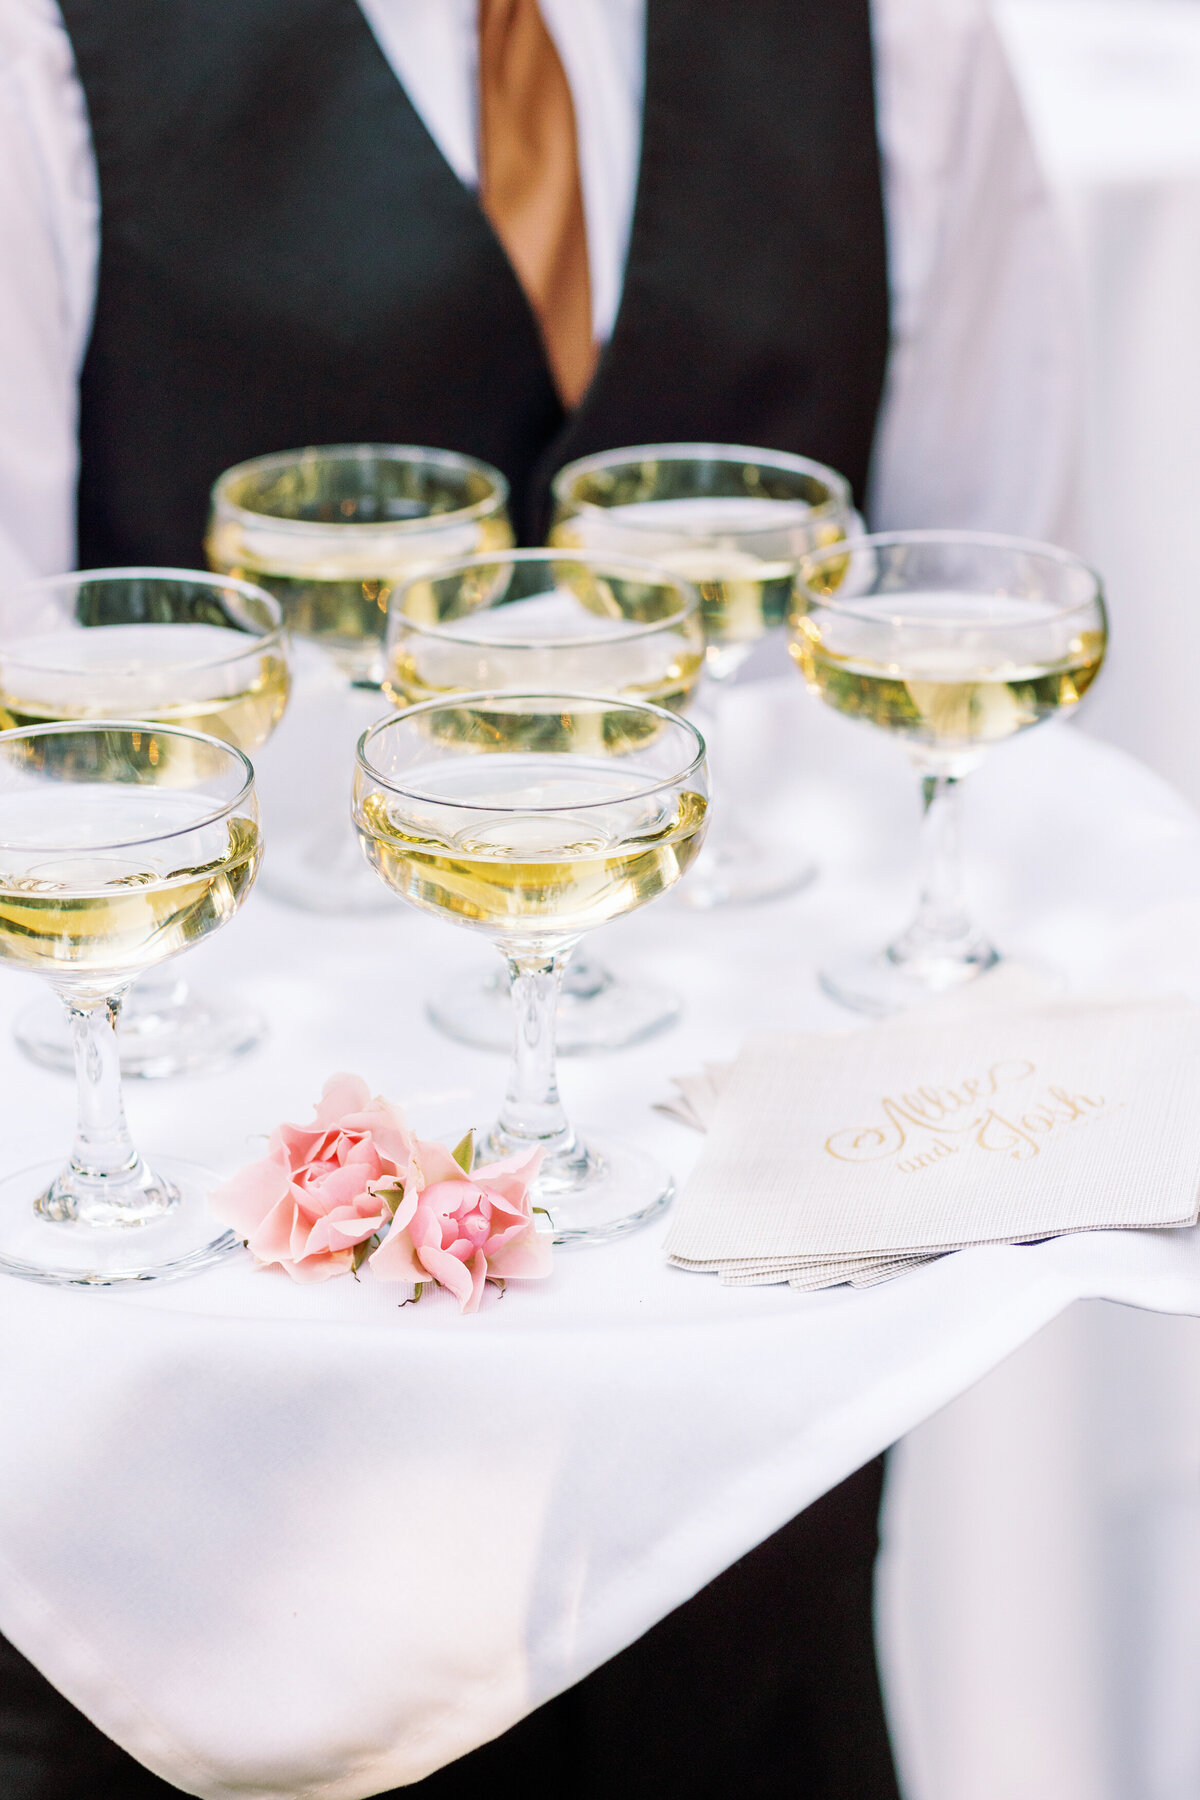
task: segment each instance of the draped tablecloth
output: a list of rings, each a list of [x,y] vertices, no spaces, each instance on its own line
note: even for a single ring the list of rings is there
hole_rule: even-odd
[[[972,1250],[872,1291],[731,1290],[663,1265],[662,1222],[616,1244],[561,1253],[550,1282],[511,1286],[466,1320],[440,1292],[411,1307],[368,1279],[303,1289],[237,1261],[193,1279],[122,1293],[52,1291],[5,1280],[0,1295],[0,1630],[133,1755],[189,1793],[354,1799],[420,1776],[493,1735],[623,1647],[798,1510],[981,1376],[1077,1297],[1102,1296],[1160,1310],[1200,1313],[1200,1233],[1094,1233],[1029,1248]],[[751,796],[758,821],[807,839],[824,873],[809,892],[758,909],[693,916],[667,900],[595,937],[608,960],[687,991],[685,1022],[638,1050],[563,1065],[564,1097],[582,1119],[619,1126],[685,1172],[700,1141],[647,1107],[672,1073],[733,1052],[744,1028],[849,1024],[814,988],[813,965],[828,948],[882,937],[910,904],[916,782],[894,746],[823,712],[788,681],[733,695],[724,791]],[[422,1022],[423,996],[479,950],[463,932],[402,910],[357,920],[304,917],[255,895],[231,928],[188,960],[191,978],[236,983],[272,1016],[269,1046],[225,1077],[131,1088],[127,1104],[139,1142],[232,1169],[280,1117],[304,1117],[328,1072],[351,1068],[406,1108],[425,1134],[485,1123],[503,1080],[500,1059],[447,1044]],[[968,839],[987,922],[1011,950],[1058,965],[1076,982],[1200,992],[1200,826],[1171,790],[1120,753],[1053,725],[998,753],[973,781]],[[67,1141],[71,1085],[21,1063],[0,1035],[6,1169]],[[263,758],[268,803],[308,722],[299,708]],[[13,975],[0,982],[0,1008],[16,1008],[30,985]]]

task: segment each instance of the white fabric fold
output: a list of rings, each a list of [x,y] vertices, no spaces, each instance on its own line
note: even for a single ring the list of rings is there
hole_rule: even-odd
[[[1200,1232],[1089,1232],[1027,1248],[973,1248],[878,1286],[813,1293],[696,1279],[665,1265],[667,1220],[609,1246],[561,1255],[550,1281],[511,1285],[466,1320],[440,1292],[402,1309],[396,1292],[364,1278],[304,1289],[241,1264],[133,1293],[59,1293],[0,1279],[0,1629],[107,1732],[168,1781],[210,1800],[361,1800],[461,1755],[616,1653],[818,1495],[972,1384],[1078,1296],[1105,1296],[1139,1306],[1200,1313]],[[671,1071],[728,1062],[746,1032],[852,1027],[816,990],[812,964],[835,941],[878,942],[911,902],[909,857],[918,808],[905,758],[808,704],[794,679],[729,699],[727,794],[754,793],[759,823],[808,838],[823,876],[805,895],[744,915],[693,915],[664,902],[598,936],[593,948],[623,975],[665,980],[688,995],[685,1023],[622,1055],[565,1060],[561,1088],[579,1121],[623,1130],[685,1177],[704,1140],[648,1107]],[[493,955],[462,931],[402,910],[342,922],[284,911],[256,893],[229,928],[178,966],[197,985],[234,984],[274,1027],[266,1050],[221,1078],[130,1085],[126,1103],[138,1143],[233,1171],[281,1118],[305,1118],[328,1073],[354,1069],[434,1137],[486,1124],[503,1090],[503,1060],[448,1044],[424,1023],[426,996],[473,960],[482,975]],[[996,860],[975,865],[980,913],[1005,943],[1060,965],[1073,980],[1200,991],[1200,827],[1163,785],[1104,746],[1048,728],[995,757],[974,781],[969,827]],[[72,1088],[17,1058],[8,1025],[36,985],[0,975],[1,1173],[67,1148]],[[315,755],[336,723],[303,696],[259,761],[267,845],[286,828],[286,792],[298,749]]]

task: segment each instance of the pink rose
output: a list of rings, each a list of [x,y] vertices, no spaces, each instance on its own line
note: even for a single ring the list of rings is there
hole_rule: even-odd
[[[464,1172],[446,1147],[418,1140],[414,1146],[418,1180],[408,1182],[384,1241],[368,1260],[375,1276],[417,1284],[431,1278],[454,1293],[462,1312],[476,1311],[488,1278],[541,1278],[551,1273],[551,1240],[536,1229],[528,1190],[542,1158],[540,1149]]]
[[[237,1231],[261,1266],[278,1264],[299,1282],[320,1281],[354,1268],[364,1257],[360,1247],[388,1222],[391,1211],[371,1192],[371,1184],[393,1181],[417,1197],[413,1168],[414,1142],[402,1115],[380,1098],[371,1099],[365,1081],[342,1073],[327,1080],[311,1126],[282,1123],[272,1132],[266,1157],[246,1167],[208,1197],[214,1213]]]

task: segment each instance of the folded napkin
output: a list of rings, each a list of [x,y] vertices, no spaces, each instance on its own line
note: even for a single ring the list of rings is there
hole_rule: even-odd
[[[665,1109],[708,1131],[705,1147],[677,1206],[667,1241],[668,1258],[681,1268],[717,1272],[731,1285],[789,1282],[797,1288],[875,1284],[953,1249],[988,1243],[1016,1243],[1096,1228],[1165,1228],[1194,1224],[1200,1210],[1200,1012],[1181,1000],[1054,999],[1029,977],[1014,974],[971,1001],[956,998],[873,1029],[843,1034],[762,1034],[747,1038],[736,1060],[675,1081],[680,1096]]]

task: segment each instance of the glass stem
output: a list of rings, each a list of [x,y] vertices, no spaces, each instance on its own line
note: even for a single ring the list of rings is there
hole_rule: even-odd
[[[77,1126],[69,1164],[36,1203],[36,1210],[51,1220],[105,1227],[147,1224],[169,1210],[177,1198],[174,1188],[154,1176],[137,1153],[128,1130],[123,1109],[117,1027],[126,986],[103,998],[91,999],[63,994],[73,1039],[77,1094]]]
[[[74,1048],[77,1097],[77,1125],[70,1165],[75,1175],[103,1179],[130,1173],[139,1162],[124,1116],[117,1034],[117,1028],[124,992],[90,1004],[72,999],[66,1001]]]
[[[555,1026],[559,987],[570,950],[506,952],[514,1016],[514,1049],[504,1103],[488,1144],[489,1154],[509,1154],[526,1146],[541,1145],[552,1157],[571,1156],[576,1142],[559,1097],[556,1074]]]
[[[917,917],[898,941],[886,952],[893,962],[909,965],[930,964],[932,974],[940,967],[950,980],[977,972],[997,961],[997,954],[972,921],[965,898],[961,841],[960,777],[935,770],[922,775],[923,816],[920,851],[921,883]]]
[[[923,818],[921,832],[922,881],[916,925],[928,939],[953,943],[970,934],[971,927],[965,903],[961,838],[961,790],[959,777],[930,774],[922,776]]]

